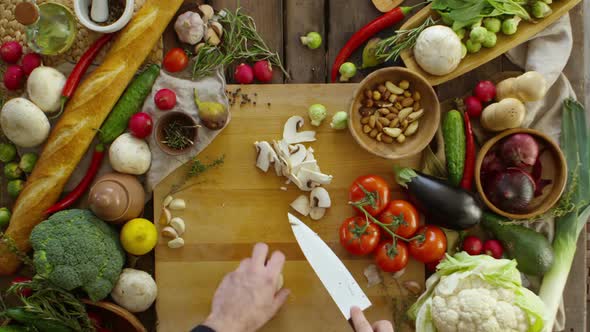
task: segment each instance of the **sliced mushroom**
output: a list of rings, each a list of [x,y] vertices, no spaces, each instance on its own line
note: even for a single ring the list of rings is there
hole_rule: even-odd
[[[205,4],[201,4],[203,5],[198,6],[198,8],[201,14],[202,19],[205,24],[214,17],[214,10],[212,6]]]
[[[214,30],[215,31],[217,36],[220,38],[223,36],[223,28],[221,24],[218,22],[214,21],[209,23],[209,28]]]
[[[263,171],[267,172],[271,164],[278,160],[277,155],[275,151],[269,143],[265,141],[255,142],[254,144],[256,148],[257,152],[257,159],[256,166]]]
[[[311,208],[309,215],[311,219],[316,220],[318,220],[322,218],[325,214],[326,210],[325,208],[315,207],[313,208]]]
[[[301,195],[295,199],[290,205],[293,209],[299,213],[304,216],[308,216],[310,212],[310,201],[306,195]]]
[[[313,171],[306,168],[301,168],[297,174],[294,178],[290,177],[293,181],[301,190],[306,191],[311,191],[312,189],[321,185],[325,185],[330,184],[333,176]],[[293,180],[297,178],[297,181]]]
[[[315,131],[307,131],[297,132],[304,124],[304,119],[300,116],[291,116],[285,124],[283,134],[283,141],[288,144],[296,144],[298,143],[315,141]]]
[[[327,208],[331,207],[331,200],[328,192],[325,188],[321,187],[316,187],[311,191],[310,198],[310,204],[311,208],[318,207],[323,208]]]
[[[290,155],[289,157],[289,161],[291,169],[293,169],[299,166],[305,159],[307,152],[307,151],[304,145],[300,144],[296,144],[296,145],[289,146]]]
[[[213,29],[208,29],[206,33],[205,38],[206,43],[212,46],[216,46],[220,44],[221,43],[221,39],[220,38]]]

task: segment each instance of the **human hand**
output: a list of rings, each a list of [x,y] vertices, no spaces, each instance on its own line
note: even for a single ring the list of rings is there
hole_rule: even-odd
[[[351,318],[353,326],[356,332],[394,332],[391,322],[385,320],[377,321],[371,325],[368,321],[359,307],[351,307]]]
[[[287,299],[290,291],[286,289],[277,289],[280,277],[285,261],[285,257],[283,253],[275,250],[267,263],[266,260],[269,249],[267,245],[262,243],[258,243],[254,246],[252,257],[244,259],[236,270],[225,276],[215,293],[212,303],[212,310],[204,324],[218,332],[252,332],[258,330],[274,316]]]

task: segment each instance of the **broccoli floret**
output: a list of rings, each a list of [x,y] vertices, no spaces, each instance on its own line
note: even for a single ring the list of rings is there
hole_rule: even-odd
[[[96,301],[103,299],[109,294],[122,270],[125,260],[125,254],[119,241],[118,233],[111,227],[87,210],[72,209],[58,212],[34,228],[30,237],[30,241],[34,250],[34,262],[37,274],[48,279],[57,286],[69,291],[79,287],[86,292],[91,300]]]

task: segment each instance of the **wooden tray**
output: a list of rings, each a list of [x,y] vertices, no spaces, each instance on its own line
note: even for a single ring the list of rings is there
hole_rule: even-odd
[[[498,33],[496,46],[492,48],[483,48],[478,52],[474,54],[468,54],[454,71],[444,76],[438,76],[432,75],[424,71],[417,63],[414,58],[412,49],[406,49],[400,55],[407,68],[415,71],[427,79],[433,86],[438,85],[455,78],[480,66],[490,61],[522,43],[528,40],[554,22],[563,15],[580,2],[582,0],[563,0],[559,1],[555,1],[550,5],[554,13],[534,23],[527,22],[523,21],[519,24],[517,33],[511,36]],[[431,9],[432,4],[421,10],[405,22],[399,30],[415,28],[424,22],[429,16],[438,17],[437,13]]]
[[[306,119],[305,130],[311,129],[307,116],[307,108],[314,103],[323,103],[331,115],[338,111],[347,111],[356,84],[264,85],[241,86],[241,93],[249,96],[256,105],[240,105],[239,100],[232,108],[232,121],[220,136],[198,156],[201,161],[226,155],[224,165],[188,182],[191,186],[174,197],[186,199],[187,210],[173,215],[182,217],[186,220],[185,247],[178,249],[169,249],[162,238],[156,248],[156,279],[159,291],[156,307],[159,321],[158,331],[187,331],[205,319],[209,312],[212,297],[217,286],[225,274],[237,268],[239,261],[251,254],[253,244],[260,241],[269,243],[271,250],[282,250],[287,257],[284,273],[285,286],[293,291],[285,307],[262,331],[346,331],[350,328],[318,278],[305,259],[293,235],[287,219],[290,203],[302,193],[291,184],[285,192],[279,188],[285,186],[285,179],[277,177],[272,170],[265,174],[255,167],[254,141],[280,139],[285,121],[292,115],[298,114]],[[372,262],[371,258],[354,257],[346,253],[339,243],[337,230],[344,219],[354,214],[347,204],[349,186],[356,177],[368,173],[374,173],[385,177],[392,186],[394,197],[401,197],[400,189],[393,184],[392,162],[375,156],[363,150],[354,140],[348,130],[337,131],[330,129],[328,118],[317,130],[317,141],[311,143],[322,170],[334,176],[332,184],[327,186],[334,204],[321,221],[302,218],[341,258],[373,303],[366,313],[370,320],[393,319],[394,303],[403,297],[395,281],[387,274],[384,284],[368,288],[363,271]],[[154,204],[156,220],[161,213],[161,204],[171,187],[184,177],[187,168],[182,166],[156,187],[154,194]],[[400,281],[409,280],[424,281],[424,266],[412,260]],[[402,165],[419,167],[420,154],[397,162]],[[229,86],[230,92],[236,90],[237,86]],[[403,314],[404,310],[396,309],[397,314]]]

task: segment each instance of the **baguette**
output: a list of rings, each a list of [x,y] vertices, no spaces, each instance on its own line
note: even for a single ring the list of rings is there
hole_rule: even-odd
[[[25,252],[30,250],[29,236],[33,228],[46,218],[44,212],[58,200],[70,176],[88,149],[97,131],[137,71],[159,39],[184,0],[148,0],[131,21],[118,35],[102,64],[83,81],[67,105],[65,112],[53,129],[45,145],[37,163],[24,188],[16,201],[10,223],[5,233],[8,238],[12,239],[19,250]],[[0,243],[0,275],[9,275],[15,273],[21,263],[14,250],[4,243]]]

